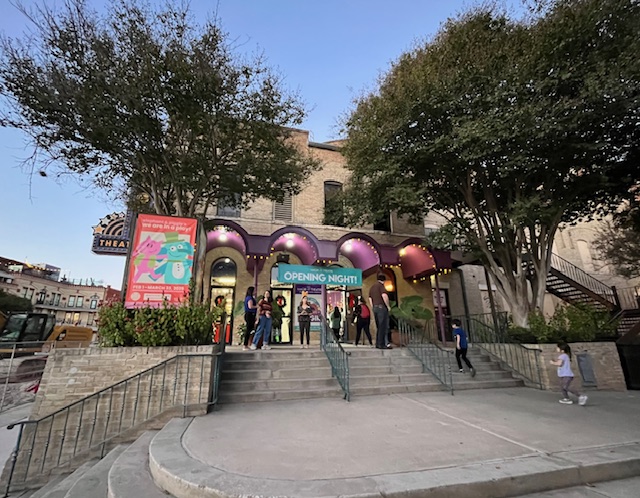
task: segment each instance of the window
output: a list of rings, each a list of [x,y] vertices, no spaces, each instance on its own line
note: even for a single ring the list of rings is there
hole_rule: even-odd
[[[274,219],[281,221],[292,221],[292,197],[290,193],[285,193],[284,197],[282,202],[274,202]]]
[[[90,309],[97,309],[97,306],[98,302],[97,298],[92,298],[90,302]]]
[[[55,303],[55,299],[57,294],[56,293],[52,293],[51,296],[49,303],[49,305],[54,305]]]
[[[24,289],[24,293],[23,297],[30,300],[33,298],[34,293],[34,289],[26,288],[26,286]]]
[[[389,212],[385,213],[373,226],[374,230],[389,232],[391,232],[391,217]]]
[[[73,314],[73,324],[80,324],[80,313],[77,312]]]
[[[81,308],[83,307],[83,303],[84,299],[83,296],[78,296],[76,302],[76,306],[77,308]]]
[[[72,319],[72,313],[70,312],[66,312],[65,314],[64,323],[71,323]]]
[[[37,296],[37,300],[36,304],[43,304],[45,303],[46,295],[46,289],[42,289],[38,294]]]
[[[240,205],[241,201],[241,194],[234,194],[235,203],[228,203],[223,200],[219,200],[217,207],[217,216],[221,217],[225,217],[238,218],[241,216],[241,211],[240,207],[235,207]]]
[[[68,299],[67,307],[74,307],[75,305],[75,301],[76,297],[74,296],[70,296]]]
[[[344,205],[340,194],[342,193],[342,184],[334,181],[326,181],[324,184],[324,213],[323,224],[343,227],[345,226],[344,215]]]
[[[54,305],[57,306],[60,304],[61,294],[57,293],[59,294],[55,294],[55,298]]]
[[[93,325],[95,316],[95,313],[90,313],[88,314],[87,325],[89,326]]]

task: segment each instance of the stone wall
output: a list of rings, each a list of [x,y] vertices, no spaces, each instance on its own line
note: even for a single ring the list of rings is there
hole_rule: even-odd
[[[214,354],[216,346],[171,347],[91,348],[82,350],[58,349],[49,357],[30,419],[39,423],[25,425],[17,460],[14,482],[39,480],[55,469],[73,462],[77,465],[84,460],[104,454],[105,449],[119,442],[132,441],[144,430],[159,428],[169,419],[176,416],[205,414],[208,409],[208,402],[213,392],[213,370],[218,357]],[[134,379],[125,380],[139,373]],[[7,477],[5,468],[3,479]]]
[[[578,366],[577,355],[585,352],[590,355],[597,386],[592,387],[602,390],[626,391],[626,384],[615,342],[582,342],[570,344],[573,357],[571,365],[575,378],[572,386],[581,392],[583,388],[583,380]],[[541,351],[542,380],[545,389],[559,391],[559,383],[557,373],[557,367],[550,364],[550,360],[556,360],[559,354],[555,344],[536,345]]]
[[[532,388],[539,378],[544,390],[559,391],[559,383],[556,366],[550,364],[550,360],[555,360],[559,355],[555,344],[530,344],[526,345],[506,344],[475,344],[475,346],[487,350],[496,357],[501,359],[514,370],[523,374],[525,383]],[[570,344],[573,356],[571,366],[575,377],[572,386],[579,391],[584,390],[583,380],[576,355],[586,353],[590,355],[596,386],[588,386],[588,389],[626,391],[626,384],[615,342],[584,342]],[[534,382],[528,382],[527,378]]]
[[[119,382],[142,371],[152,367],[179,354],[208,354],[213,352],[214,346],[184,346],[180,347],[141,347],[107,348],[94,347],[85,349],[57,349],[48,358],[30,419],[35,420],[53,412],[75,401]],[[200,377],[199,365],[193,364],[189,376]],[[204,388],[208,389],[210,363],[205,366],[204,378],[207,384]],[[196,390],[201,387],[193,383],[190,389]]]

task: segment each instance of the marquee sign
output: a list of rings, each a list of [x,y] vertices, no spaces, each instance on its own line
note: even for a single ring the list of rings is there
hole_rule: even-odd
[[[284,283],[301,284],[339,285],[362,286],[362,270],[353,268],[321,267],[316,266],[300,265],[280,264],[278,267],[278,282]]]
[[[95,254],[110,255],[122,255],[126,257],[130,242],[130,229],[132,213],[119,212],[110,214],[101,219],[99,223],[93,227],[93,239],[92,250]]]

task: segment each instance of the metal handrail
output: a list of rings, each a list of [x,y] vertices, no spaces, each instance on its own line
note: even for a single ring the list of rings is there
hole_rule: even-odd
[[[543,389],[540,362],[541,351],[537,348],[531,347],[512,341],[507,331],[508,321],[507,312],[499,312],[494,315],[490,314],[476,315],[465,317],[454,317],[460,319],[468,333],[470,345],[481,349],[507,369],[530,385],[539,389]]]
[[[636,286],[634,287],[630,287],[619,289],[616,288],[616,292],[618,296],[620,304],[621,309],[625,310],[640,309],[640,286]]]
[[[408,321],[402,318],[398,318],[398,327],[402,345],[406,346],[411,353],[421,362],[423,368],[423,372],[430,372],[453,396],[454,392],[453,378],[451,366],[451,353],[437,344],[436,340],[437,334],[437,325],[435,320],[427,321],[422,331],[415,327]]]
[[[345,350],[341,343],[334,337],[333,332],[329,332],[329,329],[326,318],[322,315],[321,320],[321,346],[327,357],[331,366],[332,372],[332,377],[336,377],[343,391],[345,400],[350,401],[350,382],[349,359],[351,353]]]
[[[6,429],[20,428],[17,444],[11,456],[11,464],[4,497],[8,497],[18,464],[25,464],[21,482],[25,482],[31,477],[45,475],[55,468],[69,463],[77,456],[94,451],[100,451],[100,457],[104,456],[107,445],[116,438],[148,421],[176,408],[182,408],[182,417],[186,416],[187,407],[195,405],[211,405],[216,403],[218,398],[221,359],[223,348],[216,352],[177,355],[114,384],[82,398],[39,419],[17,422],[9,425]],[[211,370],[212,376],[211,391],[207,393],[205,402],[203,388],[204,365],[207,358],[218,360]],[[200,360],[199,381],[197,396],[188,389],[196,380],[190,379],[192,362]],[[130,424],[124,424],[125,414],[132,416]],[[36,471],[31,466],[35,456]],[[107,410],[99,411],[100,405]],[[52,438],[55,426],[56,437]]]
[[[593,277],[577,266],[552,252],[550,263],[550,268],[557,270],[577,283],[590,290],[612,304],[617,305],[614,290],[599,280]]]

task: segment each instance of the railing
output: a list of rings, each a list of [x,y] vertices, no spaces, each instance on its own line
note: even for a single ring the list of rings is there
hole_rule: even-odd
[[[464,329],[468,332],[470,347],[476,347],[483,350],[518,377],[522,378],[529,387],[543,388],[541,373],[540,357],[541,353],[539,349],[511,341],[508,332],[508,318],[506,312],[499,312],[494,315],[488,314],[454,317],[460,319]]]
[[[418,329],[412,325],[405,319],[398,318],[398,326],[401,344],[407,347],[412,354],[420,361],[423,367],[423,371],[428,371],[445,387],[453,394],[454,390],[451,363],[451,353],[439,346],[434,339],[437,338],[437,326],[435,320],[428,321],[423,329]]]
[[[640,286],[635,286],[637,287],[632,287],[620,289],[615,289],[619,302],[621,309],[625,310],[634,309],[640,309]]]
[[[54,469],[71,463],[77,457],[85,455],[102,457],[115,440],[145,423],[171,410],[183,418],[190,409],[202,410],[217,402],[221,359],[224,349],[222,344],[218,351],[205,354],[184,354],[173,357],[97,392],[76,401],[38,420],[30,420],[11,424],[7,428],[19,427],[17,444],[10,460],[10,468],[4,497],[8,496],[13,483],[25,483],[31,479],[47,475]]]
[[[333,334],[333,332],[329,329],[326,318],[322,317],[321,341],[321,345],[330,363],[332,371],[332,376],[336,377],[344,393],[344,399],[350,401],[350,383],[349,360],[350,352],[347,352]]]
[[[33,401],[46,365],[46,354],[57,348],[84,348],[90,344],[86,341],[31,341],[27,342],[0,342],[0,388],[2,392],[0,396],[0,413],[8,409]]]
[[[554,253],[551,256],[551,268],[556,270],[568,277],[575,282],[588,289],[613,305],[617,305],[614,288],[613,289],[597,279],[593,277],[580,268]]]

